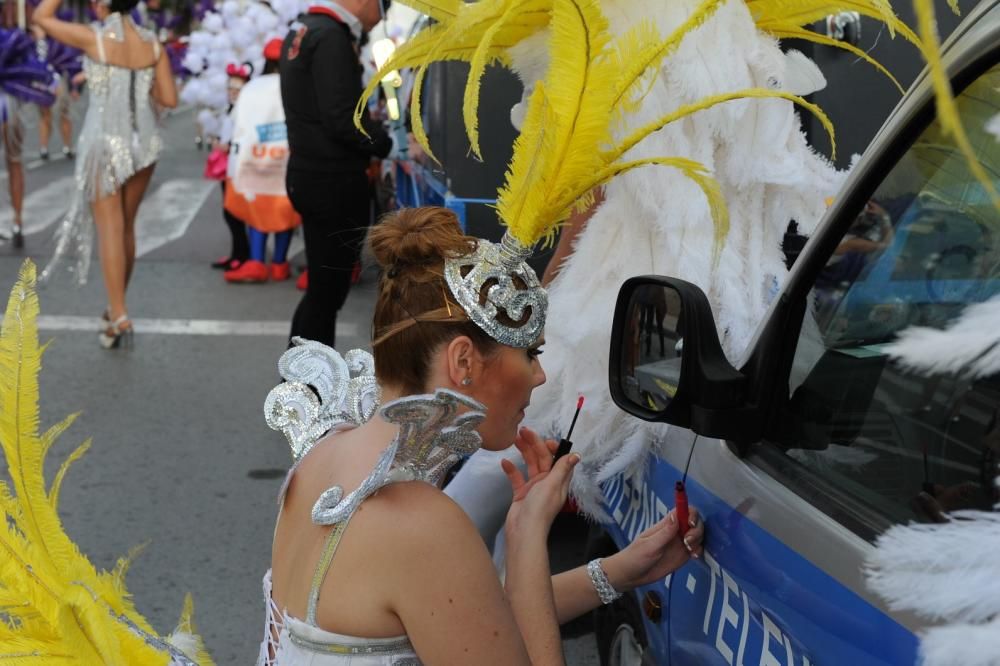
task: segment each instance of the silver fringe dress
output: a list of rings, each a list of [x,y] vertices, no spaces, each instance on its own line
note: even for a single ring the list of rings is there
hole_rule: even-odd
[[[94,230],[92,204],[96,199],[117,192],[123,184],[138,172],[155,163],[162,148],[157,116],[151,95],[155,65],[140,69],[133,69],[107,63],[104,48],[104,39],[123,42],[126,21],[138,33],[141,39],[151,44],[156,62],[160,55],[160,44],[153,33],[134,24],[131,18],[116,13],[109,16],[102,24],[93,26],[97,37],[98,62],[84,57],[84,70],[89,88],[89,104],[79,136],[75,169],[76,192],[68,214],[55,233],[56,246],[54,254],[40,276],[45,282],[65,258],[76,258],[67,268],[81,285],[87,281],[92,252]]]

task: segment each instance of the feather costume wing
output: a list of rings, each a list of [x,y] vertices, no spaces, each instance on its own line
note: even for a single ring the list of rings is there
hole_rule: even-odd
[[[33,664],[60,662],[87,664],[195,664],[158,635],[136,610],[125,587],[124,576],[135,550],[121,560],[113,572],[99,572],[78,549],[63,529],[57,510],[60,489],[70,465],[87,451],[91,441],[85,441],[62,463],[51,485],[47,487],[43,473],[45,458],[53,443],[76,420],[73,414],[41,434],[39,430],[39,374],[44,348],[38,344],[37,317],[39,313],[34,265],[26,260],[10,295],[0,335],[0,442],[7,465],[10,482],[0,482],[0,506],[6,522],[0,530],[0,603],[5,622],[0,622],[0,663]],[[197,663],[212,664],[201,648]],[[184,629],[190,629],[190,609],[185,608]]]

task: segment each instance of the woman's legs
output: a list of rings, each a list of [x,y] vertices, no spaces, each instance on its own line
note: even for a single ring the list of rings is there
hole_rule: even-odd
[[[23,166],[20,160],[15,160],[8,158],[6,162],[8,173],[8,182],[10,197],[14,213],[14,223],[15,230],[20,230],[22,223],[22,214],[24,194],[24,177]]]
[[[99,257],[108,300],[108,319],[113,322],[127,314],[125,296],[128,266],[125,245],[125,221],[122,190],[112,194],[96,199],[92,206],[98,237]]]
[[[154,166],[150,166],[136,173],[115,193],[96,199],[92,206],[98,236],[99,256],[108,299],[108,319],[113,322],[127,313],[125,294],[134,267],[136,247],[135,236],[135,222],[139,207],[152,175]]]
[[[40,151],[40,157],[43,159],[48,159],[48,146],[50,141],[52,124],[52,109],[48,107],[39,106],[39,122],[38,127],[39,131]]]
[[[72,122],[70,104],[68,100],[61,108],[60,127],[61,136],[63,141],[64,151],[71,155],[73,153],[72,136]]]
[[[123,244],[125,256],[125,287],[129,284],[134,268],[136,249],[135,226],[138,210],[155,168],[155,164],[138,172],[122,186],[122,202],[124,226],[123,231]]]
[[[8,175],[9,194],[14,212],[14,234],[15,246],[20,246],[19,242],[24,242],[21,235],[23,201],[24,197],[24,174],[22,162],[22,153],[24,134],[24,127],[17,104],[9,101],[5,119],[0,127]]]

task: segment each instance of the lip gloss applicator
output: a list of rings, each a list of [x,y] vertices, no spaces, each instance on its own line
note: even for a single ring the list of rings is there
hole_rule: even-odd
[[[678,531],[682,539],[690,528],[689,519],[690,516],[689,511],[688,499],[685,486],[686,478],[693,456],[695,446],[698,440],[697,434],[692,443],[688,458],[683,473],[682,479],[676,482],[675,487],[675,504],[676,516],[678,523]]]
[[[553,461],[554,462],[569,453],[572,447],[571,437],[581,410],[585,400],[584,396],[581,395],[578,399],[576,410],[568,431],[565,437],[561,439]]]

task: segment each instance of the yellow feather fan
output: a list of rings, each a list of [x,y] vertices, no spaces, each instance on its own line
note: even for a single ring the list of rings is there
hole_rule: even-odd
[[[76,420],[73,414],[44,433],[39,433],[39,374],[43,349],[39,344],[36,320],[39,312],[34,264],[26,260],[9,298],[0,336],[0,441],[7,464],[10,483],[0,482],[0,510],[5,518],[0,534],[0,664],[78,663],[83,664],[212,664],[199,639],[193,636],[189,601],[186,605],[179,637],[190,647],[190,657],[157,635],[136,610],[124,585],[124,575],[136,549],[120,561],[114,572],[98,572],[63,530],[57,511],[60,488],[70,465],[87,451],[91,441],[84,442],[61,465],[50,488],[46,488],[43,471],[46,455],[55,440]]]

